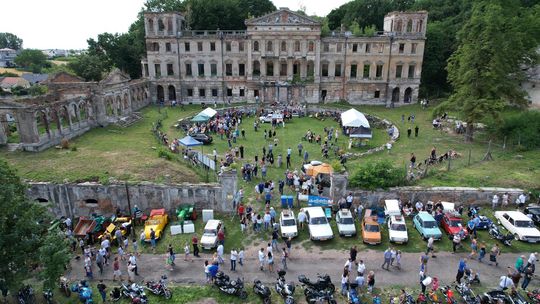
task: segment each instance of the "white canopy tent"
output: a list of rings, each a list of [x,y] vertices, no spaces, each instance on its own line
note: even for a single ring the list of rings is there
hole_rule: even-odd
[[[210,118],[211,118],[217,114],[217,111],[209,107],[206,108],[206,109],[199,113],[200,114],[202,114],[209,117]]]
[[[364,114],[360,112],[355,109],[351,109],[341,113],[341,118],[342,126],[348,130],[349,137],[353,138],[372,139],[372,134],[369,123]]]

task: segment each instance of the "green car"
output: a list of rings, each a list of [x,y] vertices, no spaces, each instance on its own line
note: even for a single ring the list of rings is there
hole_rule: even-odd
[[[442,233],[438,226],[436,221],[432,215],[427,212],[423,211],[415,215],[413,221],[414,226],[419,232],[424,240],[429,239],[432,235],[435,240],[440,240],[442,236]]]

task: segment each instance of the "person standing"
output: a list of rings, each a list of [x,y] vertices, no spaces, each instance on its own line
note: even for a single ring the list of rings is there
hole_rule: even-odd
[[[102,254],[100,253],[99,252],[96,256],[96,265],[97,265],[100,272],[100,275],[103,275],[103,270],[104,258]]]
[[[281,262],[282,264],[283,270],[287,270],[287,261],[288,255],[287,251],[285,247],[282,248]]]
[[[231,267],[231,271],[236,272],[236,264],[238,256],[238,252],[234,248],[231,250],[230,257]]]
[[[412,131],[410,125],[407,130],[407,135],[409,139],[411,136]]]
[[[307,149],[304,153],[304,158],[303,156],[304,160],[304,163],[308,163],[309,155]]]
[[[375,273],[372,271],[371,270],[368,274],[367,280],[368,284],[368,293],[371,293],[373,290],[375,283]]]
[[[153,253],[155,254],[156,244],[156,237],[155,232],[152,227],[150,230],[150,240]]]
[[[416,125],[414,130],[415,136],[416,137],[418,137],[419,129],[418,125]]]
[[[128,268],[127,266],[128,272],[128,281],[131,283],[135,282],[136,269],[137,269],[136,265],[131,264],[131,262],[128,262]]]
[[[184,259],[185,261],[190,260],[192,262],[193,262],[193,258],[191,256],[190,251],[190,247],[188,242],[186,242],[184,248],[185,257]],[[171,265],[174,265],[174,253],[173,256],[173,264]]]
[[[279,236],[278,229],[274,228],[272,232],[272,247],[277,249],[278,247],[278,240]]]
[[[383,255],[384,257],[384,261],[382,265],[381,264],[381,268],[385,269],[385,267],[384,267],[386,264],[386,270],[389,270],[389,268],[391,260],[392,254],[390,248],[387,248]]]
[[[516,260],[515,267],[516,271],[523,273],[524,269],[525,269],[524,264],[525,257],[526,256],[522,255]]]
[[[265,257],[266,257],[264,252],[264,248],[261,248],[258,253],[259,265],[261,267],[259,267],[261,271],[264,271],[265,261]]]
[[[101,279],[97,285],[98,292],[100,293],[102,300],[103,303],[107,302],[106,301],[106,286]]]
[[[198,238],[196,234],[193,234],[192,241],[191,239],[193,250],[193,255],[196,257],[200,257],[199,254],[198,242]]]
[[[240,266],[243,266],[244,252],[243,248],[241,248],[238,254],[238,262]]]
[[[494,195],[492,199],[492,209],[495,210],[498,206],[499,198],[497,194],[494,194]]]
[[[302,143],[299,143],[297,147],[298,149],[298,156],[301,157],[302,155],[303,146]]]
[[[122,274],[120,268],[120,263],[118,257],[115,257],[113,264],[113,281],[116,281],[117,276],[119,280],[122,281]]]
[[[455,254],[456,252],[457,247],[459,247],[461,242],[461,236],[460,238],[459,234],[454,234],[452,241],[453,247],[453,252],[451,253]]]
[[[525,268],[524,275],[524,279],[522,283],[521,288],[524,290],[526,290],[531,280],[534,273],[533,268],[533,266],[529,266]]]
[[[434,240],[433,236],[430,236],[429,240],[428,238],[427,246],[426,255],[429,255],[431,251],[431,253],[433,258],[435,258],[434,251]]]
[[[486,246],[485,242],[482,242],[480,246],[479,255],[478,261],[481,263],[482,263],[482,261],[486,254]]]
[[[413,169],[414,169],[416,161],[416,157],[414,153],[411,153],[410,162],[410,168]]]
[[[471,237],[471,246],[470,244],[471,250],[471,254],[470,252],[469,257],[470,259],[474,259],[476,256],[478,252],[478,246],[476,237]]]
[[[366,267],[363,260],[360,260],[357,267],[358,276],[364,277],[364,272],[365,274]]]
[[[268,268],[269,272],[273,272],[273,268],[274,262],[273,255],[271,251],[269,251],[267,255],[267,260]]]
[[[465,271],[467,267],[466,260],[466,258],[461,258],[458,265],[458,270],[456,276],[456,281],[459,285],[461,283],[461,279],[463,278]]]
[[[341,280],[341,292],[342,296],[345,296],[347,294],[349,282],[349,271],[346,267],[343,271],[342,277]]]
[[[286,161],[286,165],[287,169],[289,169],[291,165],[291,160],[290,162],[291,156],[290,154],[287,154]],[[287,149],[290,150],[290,149],[291,148]]]
[[[497,257],[499,254],[500,256],[500,249],[496,243],[495,243],[490,252],[490,265],[492,265],[492,263],[495,263],[495,266],[498,266]]]
[[[350,260],[354,263],[356,263],[357,253],[357,246],[355,245],[351,247],[350,252]]]
[[[287,250],[287,258],[289,258],[291,253],[292,241],[291,237],[290,237],[286,239],[285,242]]]
[[[224,248],[223,244],[219,244],[216,250],[217,254],[218,262],[218,264],[224,264],[223,256],[224,252]]]
[[[243,159],[244,157],[244,146],[242,145],[241,144],[239,148],[240,158]]]
[[[138,276],[139,274],[138,275],[137,258],[132,254],[130,254],[129,261],[130,265],[131,265],[134,267],[134,271],[133,269],[134,274]]]

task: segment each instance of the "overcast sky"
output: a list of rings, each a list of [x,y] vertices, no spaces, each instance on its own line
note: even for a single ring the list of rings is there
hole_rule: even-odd
[[[47,49],[51,48],[66,49],[82,49],[87,47],[86,40],[91,37],[95,38],[99,34],[105,32],[126,32],[130,24],[134,21],[145,0],[11,0],[1,1],[0,24],[0,32],[10,32],[23,39],[23,47],[30,48]],[[333,9],[350,0],[336,0],[327,2],[320,0],[272,0],[276,7],[287,7],[292,10],[296,10],[305,5],[308,15],[314,15],[325,16]]]

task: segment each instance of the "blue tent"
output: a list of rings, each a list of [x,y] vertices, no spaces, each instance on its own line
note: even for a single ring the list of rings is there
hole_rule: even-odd
[[[203,145],[203,143],[198,141],[192,137],[188,135],[189,136],[187,136],[183,138],[178,142],[184,146],[189,147]]]

